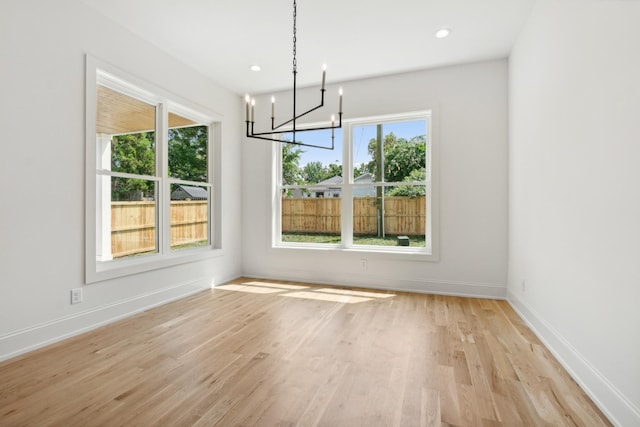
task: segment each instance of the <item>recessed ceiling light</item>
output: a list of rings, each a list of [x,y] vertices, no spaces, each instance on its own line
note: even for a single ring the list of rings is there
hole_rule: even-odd
[[[445,38],[450,35],[451,31],[449,28],[441,28],[435,33],[435,37],[440,39]]]
[[[258,65],[253,65],[249,68],[253,71],[256,72],[261,71],[261,67]]]

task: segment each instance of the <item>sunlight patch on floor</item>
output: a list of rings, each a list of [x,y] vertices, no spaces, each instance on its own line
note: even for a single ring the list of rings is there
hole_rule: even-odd
[[[277,293],[282,291],[281,289],[277,289],[269,288],[254,286],[249,286],[234,284],[224,285],[218,286],[214,289],[220,289],[234,291],[239,291],[251,293],[262,294],[266,294]]]
[[[318,300],[351,304],[363,302],[367,301],[371,301],[371,298],[358,297],[346,295],[340,295],[323,293],[319,293],[304,291],[299,292],[295,292],[284,294],[281,296]]]
[[[232,283],[215,287],[215,289],[244,292],[258,294],[276,294],[279,296],[324,301],[338,303],[353,304],[381,299],[394,298],[395,294],[380,292],[361,291],[349,289],[329,288],[324,288],[316,289],[312,286],[296,285],[286,283],[270,282],[256,280],[237,283]]]
[[[244,282],[241,284],[245,285],[258,286],[263,287],[276,288],[286,290],[296,290],[305,289],[309,288],[305,286],[276,283],[270,283],[264,282],[254,281],[252,282]]]
[[[348,290],[329,288],[325,288],[321,289],[314,290],[316,292],[329,293],[347,295],[364,297],[375,298],[388,298],[393,297],[396,295],[385,293]]]

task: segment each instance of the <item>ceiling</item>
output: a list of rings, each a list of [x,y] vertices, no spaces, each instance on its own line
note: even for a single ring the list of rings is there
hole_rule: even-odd
[[[349,80],[470,62],[506,57],[536,0],[297,0],[297,54],[299,86],[320,85],[323,64],[327,64],[327,84]],[[81,0],[87,4],[222,85],[239,94],[262,93],[290,88],[292,84],[292,25],[293,1],[286,0]],[[451,35],[444,39],[436,39],[434,33],[443,26],[452,29]],[[250,71],[250,65],[261,65],[261,72]]]

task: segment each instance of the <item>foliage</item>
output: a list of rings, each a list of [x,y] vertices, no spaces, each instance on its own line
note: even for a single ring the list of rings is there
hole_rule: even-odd
[[[325,166],[319,161],[313,161],[305,165],[302,170],[302,180],[304,184],[315,184],[335,176],[342,176],[342,165],[337,163],[332,163],[326,166]]]
[[[320,161],[315,161],[307,163],[303,168],[302,171],[302,177],[305,183],[317,183],[323,181],[326,177],[326,169]]]
[[[327,166],[326,172],[327,170],[327,174],[325,179],[330,178],[336,176],[342,176],[342,165],[337,163],[332,163]]]
[[[325,166],[319,161],[314,161],[306,164],[302,169],[300,173],[301,183],[304,184],[315,184],[335,176],[342,176],[342,165],[337,163],[332,163],[326,166]]]
[[[168,160],[169,176],[179,179],[191,181],[203,182],[207,182],[207,145],[208,139],[206,126],[194,126],[182,128],[170,129],[168,135]]]
[[[208,139],[206,126],[195,126],[183,128],[170,129],[168,135],[168,159],[169,175],[174,178],[191,181],[203,182],[207,180],[207,145]],[[113,136],[111,146],[111,171],[141,175],[156,176],[156,148],[154,131]],[[112,178],[112,200],[138,200],[142,197],[155,198],[155,182],[140,179]]]
[[[120,172],[141,175],[155,175],[155,136],[154,132],[142,132],[144,133],[121,135],[112,137],[111,150],[111,171]],[[139,199],[140,193],[145,197],[154,197],[155,189],[154,182],[138,179],[112,178],[112,200],[130,200]]]
[[[425,187],[421,185],[404,185],[400,186],[394,187],[389,191],[388,196],[401,196],[413,198],[425,195]],[[404,182],[408,182],[423,181],[426,179],[426,171],[423,167],[423,169],[412,170],[409,176],[405,177]]]
[[[371,173],[372,175],[376,172],[370,168],[370,163],[366,163],[362,162],[359,167],[354,167],[353,175],[354,173],[354,178],[359,178],[358,177],[367,173]]]
[[[385,136],[383,143],[384,169],[384,182],[402,182],[415,170],[425,169],[426,137],[423,135],[417,136],[407,140],[403,138],[397,138],[392,132]],[[377,140],[374,138],[369,141],[368,152],[373,158],[366,167],[376,175],[379,166],[379,162],[376,158],[377,153]]]
[[[425,135],[416,136],[410,139],[398,138],[393,132],[385,135],[383,148],[384,164],[384,182],[424,181],[424,177],[416,180],[414,173],[425,170],[426,156],[426,139]],[[338,163],[333,163],[326,165],[319,161],[313,161],[300,168],[299,163],[303,150],[291,144],[283,144],[282,161],[283,185],[292,185],[315,184],[335,176],[342,176],[342,165]],[[379,163],[376,158],[377,141],[374,137],[368,144],[368,152],[372,160],[354,167],[354,179],[369,172],[375,176]],[[424,188],[418,189],[413,186],[404,186],[393,189],[399,195],[409,195],[414,198],[424,192]]]
[[[302,183],[302,174],[299,165],[300,158],[303,150],[291,144],[282,144],[282,181],[283,185],[296,185]]]

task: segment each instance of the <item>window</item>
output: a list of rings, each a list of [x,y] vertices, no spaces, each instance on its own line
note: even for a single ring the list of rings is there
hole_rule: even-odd
[[[280,241],[292,243],[310,243],[323,245],[340,243],[342,227],[341,210],[342,166],[341,156],[342,146],[342,130],[335,131],[335,150],[327,150],[311,147],[302,147],[290,144],[281,144],[280,167],[280,209],[282,213],[280,224],[281,228]],[[318,145],[327,144],[331,137],[331,131],[323,130],[311,132],[297,133],[296,138],[305,138],[305,142]],[[283,140],[291,141],[291,133],[281,135]]]
[[[289,248],[316,248],[397,253],[422,255],[421,259],[438,259],[434,249],[435,200],[432,183],[433,173],[433,148],[431,122],[431,112],[411,114],[350,121],[343,132],[336,132],[336,149],[332,151],[282,143],[277,156],[279,167],[276,176],[279,195],[274,220],[274,246]],[[307,143],[326,143],[330,131],[313,131],[295,134],[297,138]],[[282,134],[282,140],[290,140],[291,134]]]
[[[214,248],[219,247],[219,221],[212,215],[219,192],[214,187],[213,172],[217,172],[212,159],[214,141],[219,133],[219,117],[187,107],[188,101],[177,102],[175,97],[166,95],[162,91],[110,67],[87,57],[87,159],[86,262],[88,283],[212,256]]]

